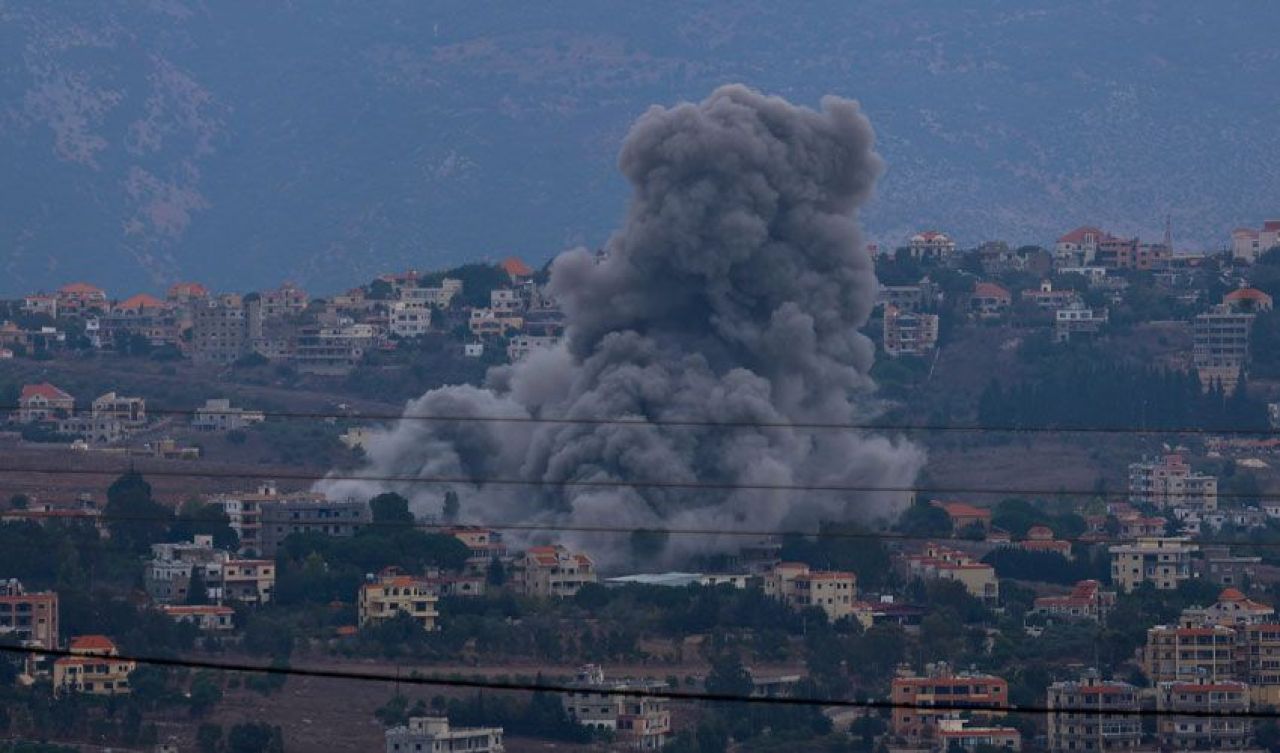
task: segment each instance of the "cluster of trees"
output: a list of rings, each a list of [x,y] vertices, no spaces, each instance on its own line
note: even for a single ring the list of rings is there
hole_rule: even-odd
[[[1056,428],[1112,427],[1134,429],[1172,429],[1184,427],[1266,429],[1268,417],[1263,403],[1251,397],[1245,379],[1229,397],[1218,384],[1204,391],[1196,374],[1075,358],[1065,360],[1052,359],[1059,368],[1047,368],[1025,381],[1006,386],[993,379],[980,395],[977,407],[978,421],[982,426]]]
[[[1109,560],[1103,552],[1095,555],[1091,547],[1078,552],[1075,559],[1069,559],[1055,552],[1028,551],[1014,547],[1000,547],[990,552],[982,558],[982,562],[992,565],[998,577],[1067,585],[1073,584],[1081,580],[1094,579],[1105,581],[1109,578]]]
[[[210,723],[201,724],[197,731],[196,742],[199,753],[284,753],[285,748],[283,730],[278,726],[259,722],[234,725],[224,733],[222,725]]]

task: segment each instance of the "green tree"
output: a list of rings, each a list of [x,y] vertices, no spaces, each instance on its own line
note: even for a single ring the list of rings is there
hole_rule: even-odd
[[[227,753],[284,753],[283,735],[280,727],[269,725],[265,723],[246,723],[233,726],[227,736]]]
[[[202,716],[215,706],[222,700],[223,694],[218,682],[210,672],[203,671],[197,673],[192,681],[189,699],[191,713],[195,716]]]
[[[369,504],[374,522],[379,524],[402,525],[411,525],[416,521],[409,509],[409,501],[398,493],[390,492],[377,495],[370,500]]]
[[[107,502],[104,511],[113,540],[123,548],[138,552],[145,552],[152,543],[162,541],[167,534],[172,517],[171,510],[153,499],[151,486],[139,472],[130,470],[115,480],[107,489]]]
[[[915,536],[946,536],[952,532],[952,521],[945,511],[934,505],[930,501],[920,498],[904,511],[899,519],[896,528],[901,532]]]
[[[221,725],[212,723],[203,723],[198,727],[196,736],[197,744],[200,753],[218,753],[221,746],[223,735],[223,731]]]

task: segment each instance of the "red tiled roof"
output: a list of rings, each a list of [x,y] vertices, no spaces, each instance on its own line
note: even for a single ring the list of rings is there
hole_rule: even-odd
[[[1035,525],[1028,529],[1027,534],[1027,538],[1035,540],[1041,540],[1045,541],[1052,540],[1054,536],[1053,531],[1048,526],[1040,525]]]
[[[951,517],[977,517],[987,519],[991,518],[991,512],[987,509],[977,507],[968,503],[955,501],[936,502],[936,505],[941,508]]]
[[[1280,220],[1269,220],[1264,222],[1263,229],[1265,231],[1280,231]]]
[[[1220,593],[1218,601],[1227,602],[1237,602],[1246,600],[1246,595],[1242,592],[1235,588],[1227,588]]]
[[[20,399],[25,400],[38,396],[50,400],[68,400],[73,399],[72,396],[54,385],[46,382],[42,383],[24,385],[21,392]]]
[[[172,615],[186,615],[207,614],[220,615],[233,614],[234,610],[230,607],[218,605],[162,605],[161,609],[164,613]]]
[[[141,293],[130,297],[117,304],[116,308],[121,309],[131,309],[160,308],[164,306],[164,302],[148,294]]]
[[[1271,296],[1260,290],[1250,287],[1243,287],[1235,290],[1227,294],[1224,298],[1225,301],[1245,300],[1262,301],[1271,301]]]
[[[181,297],[207,297],[209,293],[208,289],[200,283],[196,282],[179,282],[170,286],[167,292],[168,297],[172,298]]]
[[[1008,290],[997,284],[988,282],[980,282],[975,285],[973,296],[983,298],[1000,298],[1009,299],[1011,296]]]
[[[95,286],[81,282],[67,284],[59,288],[59,293],[76,294],[84,294],[105,295],[105,291]]]
[[[1237,228],[1231,232],[1233,236],[1242,236],[1256,239],[1261,234],[1257,230],[1250,228],[1245,228]]]
[[[1088,226],[1082,226],[1071,231],[1062,236],[1058,240],[1059,243],[1071,243],[1076,244],[1083,243],[1087,235],[1094,235],[1098,241],[1111,239],[1111,235],[1096,227]]]
[[[113,651],[117,648],[112,640],[106,636],[102,635],[87,635],[73,638],[68,649],[74,651]]]

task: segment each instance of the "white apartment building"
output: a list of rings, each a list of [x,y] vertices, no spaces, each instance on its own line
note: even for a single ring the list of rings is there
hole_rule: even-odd
[[[665,689],[667,685],[662,681],[625,679],[607,680],[599,665],[586,665],[579,670],[573,686],[575,691],[561,696],[566,713],[580,725],[614,731],[618,744],[630,748],[644,750],[659,750],[664,746],[671,731],[671,721],[666,698],[621,695],[601,691],[651,691]]]
[[[1162,508],[1182,508],[1204,512],[1212,512],[1218,509],[1217,477],[1195,472],[1180,454],[1169,454],[1157,459],[1150,458],[1129,465],[1129,496],[1131,504],[1147,504]]]
[[[1128,594],[1144,582],[1151,582],[1159,590],[1174,590],[1179,583],[1192,578],[1192,555],[1200,548],[1187,537],[1141,537],[1133,543],[1111,546],[1109,550],[1111,557],[1112,583]]]
[[[504,753],[503,729],[499,727],[493,728],[452,728],[446,717],[411,717],[406,726],[393,727],[385,732],[386,753],[452,753],[462,751],[469,753]]]
[[[391,334],[401,338],[417,337],[425,334],[430,330],[431,316],[431,309],[424,301],[405,301],[393,301],[389,306],[388,321],[388,327]]]

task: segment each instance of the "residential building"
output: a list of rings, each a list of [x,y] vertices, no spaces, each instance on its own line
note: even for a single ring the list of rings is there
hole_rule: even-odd
[[[1113,236],[1098,228],[1090,226],[1082,226],[1062,236],[1055,243],[1054,254],[1055,267],[1105,266],[1095,263],[1100,245],[1110,240],[1114,240]]]
[[[438,598],[436,589],[425,579],[408,576],[395,568],[387,568],[374,579],[361,585],[358,600],[358,620],[361,627],[375,625],[394,618],[401,614],[407,615],[425,631],[436,631],[439,615],[437,608]]]
[[[1054,342],[1066,342],[1072,339],[1091,338],[1097,336],[1110,320],[1107,308],[1093,309],[1078,300],[1054,311]]]
[[[1143,671],[1153,683],[1203,680],[1212,681],[1234,679],[1236,675],[1236,632],[1233,628],[1217,625],[1202,627],[1183,627],[1171,625],[1157,625],[1148,629],[1146,644],[1142,652]]]
[[[671,721],[666,699],[647,696],[628,696],[618,694],[625,691],[653,691],[667,688],[663,681],[623,679],[607,680],[599,665],[586,665],[579,670],[571,692],[561,695],[562,702],[568,715],[580,725],[613,731],[618,744],[622,747],[644,750],[659,750],[664,747],[671,732]]]
[[[969,719],[938,719],[935,735],[936,750],[942,753],[951,753],[958,748],[971,753],[981,750],[997,749],[1001,751],[1017,752],[1022,749],[1021,733],[1015,728],[1009,727],[981,726],[970,726]]]
[[[44,422],[70,416],[74,413],[75,398],[53,384],[46,383],[28,384],[22,386],[18,402],[18,409],[15,415],[16,422],[23,423]]]
[[[937,735],[940,720],[958,715],[960,705],[970,710],[974,718],[1004,716],[1002,709],[1008,706],[1008,682],[1002,678],[984,673],[955,673],[944,663],[928,666],[925,676],[900,676],[893,679],[891,685],[891,700],[895,705],[892,714],[891,729],[893,734],[904,738],[911,744],[920,744],[934,739]],[[928,708],[939,705],[944,707],[939,709]]]
[[[389,331],[392,335],[403,338],[409,338],[421,336],[429,332],[431,320],[431,309],[424,301],[394,301],[389,304],[388,323]]]
[[[1238,679],[1245,681],[1250,687],[1251,699],[1255,704],[1273,706],[1280,704],[1280,624],[1270,623],[1248,624],[1237,628],[1238,638]]]
[[[1219,305],[1195,317],[1193,324],[1193,362],[1197,370],[1203,387],[1207,389],[1216,383],[1229,394],[1233,391],[1242,370],[1248,365],[1250,332],[1256,314],[1238,310],[1226,305]]]
[[[220,605],[173,605],[168,604],[160,606],[160,611],[166,616],[179,623],[186,622],[195,625],[200,631],[209,633],[228,632],[234,629],[234,609],[228,606]]]
[[[81,282],[67,284],[59,288],[56,294],[58,315],[64,317],[80,317],[91,312],[105,312],[109,309],[107,296],[104,290],[95,286]]]
[[[910,238],[908,244],[909,253],[913,259],[922,260],[928,259],[945,260],[951,257],[956,251],[956,243],[945,233],[933,230],[918,232]]]
[[[526,307],[526,300],[519,290],[507,288],[498,288],[491,291],[490,296],[490,309],[500,315],[518,314],[524,311]]]
[[[222,566],[231,557],[227,552],[213,547],[213,537],[209,535],[196,535],[190,542],[158,543],[152,545],[152,558],[144,567],[144,586],[149,598],[160,603],[184,603],[192,597],[189,590],[194,568],[199,568],[206,592],[201,598],[209,598],[213,595],[208,592],[219,578]]]
[[[1101,680],[1095,672],[1088,672],[1079,680],[1062,681],[1051,684],[1047,691],[1048,723],[1047,737],[1048,749],[1051,753],[1077,753],[1084,751],[1103,753],[1110,751],[1136,751],[1142,747],[1142,722],[1137,713],[1141,707],[1138,689],[1129,683]]]
[[[436,308],[448,308],[453,298],[463,290],[463,284],[461,280],[450,278],[444,278],[439,286],[427,287],[405,287],[399,290],[399,300],[404,301],[419,301]]]
[[[923,356],[933,351],[937,344],[939,329],[939,317],[935,314],[916,313],[902,311],[889,304],[885,309],[883,320],[883,346],[885,353],[891,357],[906,356]]]
[[[1048,526],[1036,525],[1028,529],[1025,539],[1017,542],[1016,546],[1026,551],[1057,554],[1069,559],[1072,557],[1072,547],[1069,541],[1057,540],[1053,532]]]
[[[487,578],[485,574],[472,572],[457,574],[444,572],[434,568],[427,571],[422,578],[431,592],[441,597],[466,597],[473,598],[486,596],[487,591]]]
[[[1076,291],[1069,289],[1055,289],[1051,280],[1044,279],[1037,289],[1027,289],[1022,291],[1020,295],[1021,300],[1032,303],[1039,308],[1046,310],[1055,310],[1079,302],[1079,295]]]
[[[458,526],[450,528],[441,529],[441,534],[452,535],[468,547],[469,555],[466,565],[466,573],[485,575],[495,558],[504,561],[508,559],[508,551],[500,531],[491,529],[467,526]]]
[[[514,314],[501,314],[487,308],[473,308],[470,313],[469,330],[472,335],[478,337],[498,337],[505,336],[508,332],[521,329],[523,325],[523,318]]]
[[[968,503],[957,501],[934,501],[933,505],[942,509],[947,515],[951,522],[953,533],[975,528],[980,529],[985,532],[991,529],[992,511],[987,508],[978,507]]]
[[[852,615],[857,595],[856,576],[850,572],[828,571],[811,571],[808,565],[801,563],[780,563],[764,578],[764,591],[766,595],[782,601],[793,608],[799,610],[815,607],[821,608],[832,622]]]
[[[1234,312],[1251,313],[1261,313],[1273,310],[1273,297],[1242,282],[1238,288],[1226,294],[1223,299],[1222,304]]]
[[[1076,583],[1068,594],[1059,596],[1044,596],[1035,598],[1032,613],[1045,615],[1050,618],[1071,619],[1084,619],[1096,622],[1104,622],[1108,613],[1115,605],[1116,595],[1114,591],[1103,590],[1101,582],[1094,580],[1084,580]]]
[[[192,312],[192,334],[191,353],[193,361],[198,364],[221,366],[229,365],[249,352],[248,323],[243,299],[239,295],[226,294],[217,297],[194,301]]]
[[[1157,732],[1163,749],[1197,751],[1242,750],[1253,747],[1252,721],[1247,715],[1250,709],[1250,689],[1244,682],[1228,681],[1197,681],[1164,682],[1157,685]],[[1214,716],[1196,716],[1207,712]],[[1224,716],[1234,712],[1241,716]]]
[[[0,637],[12,636],[25,643],[31,643],[47,649],[56,649],[59,645],[59,611],[58,594],[54,592],[27,592],[17,579],[0,580]]]
[[[930,580],[949,580],[961,583],[971,595],[989,602],[997,602],[999,595],[999,582],[991,565],[976,561],[968,553],[929,542],[922,553],[906,557],[905,561],[908,577]]]
[[[79,438],[93,444],[108,444],[120,441],[125,435],[125,425],[119,420],[112,417],[99,417],[80,415],[63,418],[57,421],[57,431],[61,434]]]
[[[280,544],[290,535],[296,533],[317,533],[335,537],[350,537],[371,521],[371,513],[367,502],[354,500],[329,500],[321,495],[304,493],[292,495],[279,495],[271,499],[259,501],[257,506],[260,524],[257,555],[263,557],[274,557]]]
[[[385,731],[386,753],[453,753],[457,752],[474,753],[504,753],[503,728],[453,728],[446,717],[433,716],[429,717],[411,717],[405,726],[393,727]]]
[[[45,294],[36,294],[24,297],[22,305],[22,311],[27,314],[46,316],[52,319],[58,318],[58,300],[57,296]]]
[[[1193,562],[1193,571],[1196,576],[1208,582],[1212,582],[1223,586],[1244,586],[1248,582],[1256,579],[1262,560],[1260,556],[1232,555],[1228,546],[1203,545],[1201,558]]]
[[[69,645],[69,651],[74,655],[56,659],[53,664],[53,687],[55,696],[70,692],[109,696],[130,694],[129,677],[136,667],[135,662],[118,659],[119,652],[114,642],[105,636],[91,635],[74,638]]]
[[[995,283],[989,282],[978,282],[969,297],[969,308],[971,313],[981,318],[993,318],[1001,315],[1008,310],[1012,301],[1011,295],[1007,289]]]
[[[535,350],[550,349],[556,346],[561,340],[560,336],[543,335],[517,334],[511,338],[507,347],[508,359],[513,362],[522,360]]]
[[[1191,559],[1199,547],[1187,537],[1141,537],[1132,543],[1111,546],[1109,550],[1111,557],[1112,583],[1128,594],[1144,582],[1151,582],[1159,590],[1173,590],[1180,583],[1192,577]]]
[[[598,582],[593,560],[586,553],[572,553],[562,545],[558,545],[532,547],[515,558],[512,564],[511,580],[517,591],[526,596],[543,597],[567,597],[575,595],[583,585]]]
[[[171,285],[166,292],[166,300],[180,306],[190,306],[208,298],[210,294],[208,290],[203,284],[196,282],[179,282]]]
[[[377,342],[378,334],[373,325],[368,323],[356,323],[348,317],[337,317],[333,323],[314,322],[300,327],[293,358],[299,372],[327,375],[345,375],[357,366],[364,356]]]
[[[91,403],[92,418],[109,418],[116,419],[127,428],[136,428],[145,424],[147,420],[145,401],[142,397],[128,397],[119,395],[113,391],[101,395]]]
[[[1275,621],[1275,608],[1252,599],[1236,588],[1226,588],[1221,593],[1215,603],[1207,607],[1192,607],[1183,611],[1181,621],[1184,626],[1223,626],[1237,628],[1249,625],[1263,624]]]
[[[1132,504],[1144,504],[1162,508],[1178,507],[1206,512],[1216,511],[1218,507],[1217,477],[1195,472],[1180,454],[1168,454],[1159,459],[1150,458],[1129,465],[1129,499]]]
[[[892,307],[903,313],[921,313],[926,307],[926,299],[925,284],[893,286],[880,285],[876,303],[883,305],[887,309]]]
[[[251,425],[263,422],[266,415],[261,411],[232,406],[230,399],[206,399],[205,404],[194,412],[192,420],[192,427],[204,431],[223,431],[242,430]]]
[[[1232,258],[1250,263],[1256,262],[1261,255],[1280,245],[1280,220],[1267,220],[1260,230],[1249,228],[1238,228],[1231,233]]]
[[[252,604],[265,604],[273,599],[276,578],[275,561],[266,559],[228,559],[223,564],[212,585],[215,599]]]
[[[286,282],[276,289],[263,291],[259,294],[260,310],[260,316],[264,319],[280,319],[301,314],[306,310],[309,300],[308,294],[291,282]]]

